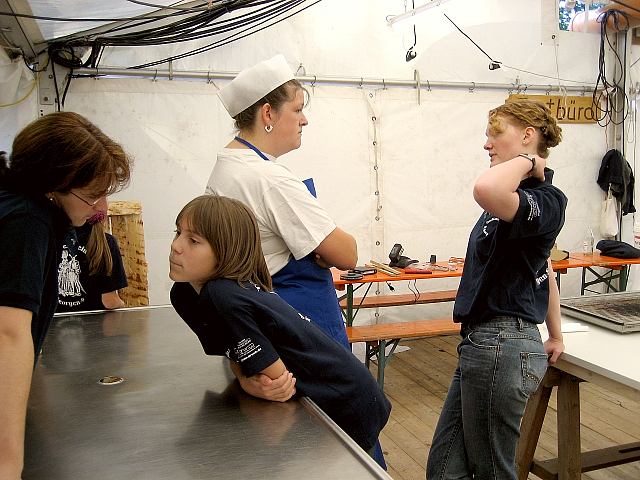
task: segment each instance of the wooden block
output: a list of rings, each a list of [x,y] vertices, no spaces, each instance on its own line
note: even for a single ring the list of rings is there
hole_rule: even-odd
[[[109,202],[109,213],[111,233],[118,241],[128,281],[128,287],[119,291],[120,296],[128,307],[139,306],[145,306],[149,304],[148,291],[147,264],[145,256],[144,231],[140,204],[136,202]]]
[[[125,215],[141,215],[142,211],[140,202],[135,201],[114,201],[110,202],[109,201],[107,214],[109,217]]]

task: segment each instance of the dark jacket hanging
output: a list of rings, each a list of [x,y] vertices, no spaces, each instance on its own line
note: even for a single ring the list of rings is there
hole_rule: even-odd
[[[634,179],[633,172],[630,165],[624,158],[619,150],[615,149],[611,149],[603,157],[597,180],[598,185],[606,192],[611,188],[612,194],[620,201],[623,215],[635,212],[634,201]]]

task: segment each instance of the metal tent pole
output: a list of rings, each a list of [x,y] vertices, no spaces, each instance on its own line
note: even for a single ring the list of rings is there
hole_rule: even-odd
[[[345,85],[361,87],[397,87],[418,88],[424,90],[439,89],[490,90],[506,90],[516,93],[523,93],[527,91],[542,91],[548,93],[560,93],[559,85],[545,84],[499,83],[432,81],[416,77],[407,80],[397,79],[305,75],[295,77],[300,81],[314,86],[319,84],[330,85]],[[94,76],[99,77],[106,76],[114,78],[133,78],[166,79],[204,80],[210,82],[216,80],[232,80],[239,72],[189,71],[181,71],[170,69],[135,69],[100,67],[98,68],[82,68],[74,70],[74,76]],[[563,90],[584,95],[592,91],[594,85],[585,84],[564,87]]]

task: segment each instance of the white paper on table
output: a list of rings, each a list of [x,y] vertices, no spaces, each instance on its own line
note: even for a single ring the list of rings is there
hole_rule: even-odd
[[[585,332],[589,331],[589,326],[582,324],[578,322],[562,322],[561,327],[561,332],[564,333]],[[548,332],[546,324],[540,324],[539,327],[543,341],[548,338]]]
[[[561,325],[561,331],[564,333],[580,332],[584,332],[589,331],[589,326],[576,322],[563,322]]]

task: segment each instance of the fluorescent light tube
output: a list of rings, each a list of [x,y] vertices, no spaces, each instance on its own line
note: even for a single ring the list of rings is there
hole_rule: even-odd
[[[394,16],[388,18],[387,22],[390,27],[397,22],[411,18],[417,15],[434,7],[440,6],[441,4],[445,3],[450,0],[431,0],[430,2],[423,5],[417,7],[402,14]]]

